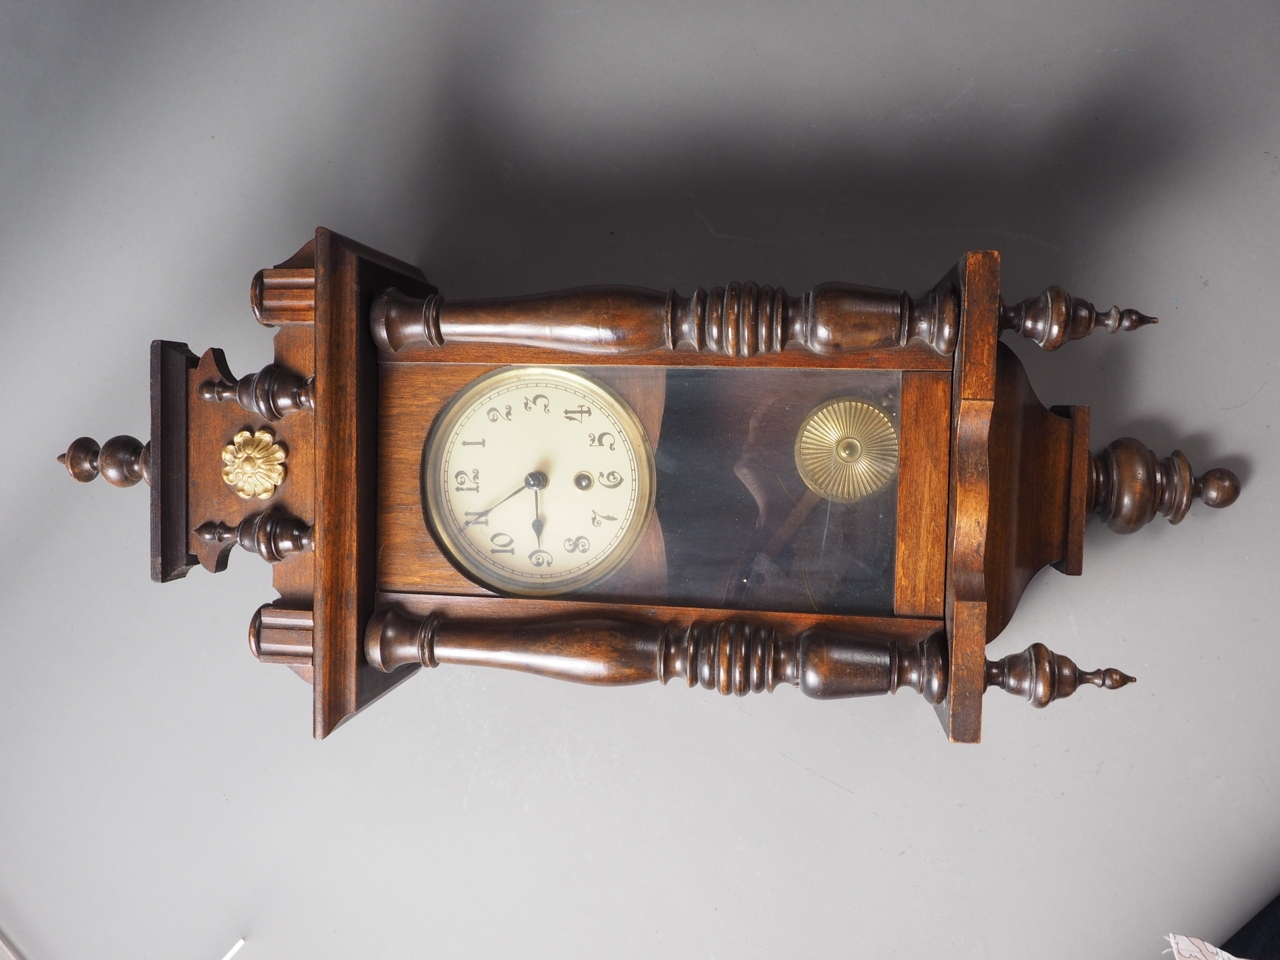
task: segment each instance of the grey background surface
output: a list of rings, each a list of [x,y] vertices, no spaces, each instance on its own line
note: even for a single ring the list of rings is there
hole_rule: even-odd
[[[0,420],[5,467],[0,473],[0,924],[33,960],[220,957],[243,935],[242,958],[926,956],[960,958],[1158,957],[1170,929],[1222,941],[1280,889],[1280,767],[1276,598],[1280,340],[1275,311],[1280,180],[1280,10],[1274,3],[938,2],[363,3],[9,2],[0,7]],[[605,281],[683,290],[749,278],[799,291],[828,278],[923,290],[970,248],[1001,249],[1006,296],[1019,299],[1057,282],[1079,295],[1160,315],[1159,327],[1023,355],[1043,401],[1092,404],[1096,444],[1131,433],[1164,453],[1179,445],[1199,468],[1223,462],[1246,479],[1238,505],[1122,538],[1091,526],[1083,578],[1042,573],[992,652],[1001,656],[1039,640],[1089,666],[1118,665],[1140,682],[1115,694],[1089,689],[1040,713],[1001,693],[987,697],[984,744],[951,747],[914,693],[876,702],[812,703],[790,689],[740,701],[658,685],[605,691],[465,668],[418,676],[321,744],[310,740],[309,690],[288,671],[254,663],[243,640],[250,612],[273,597],[268,567],[241,552],[217,578],[199,570],[162,588],[148,582],[146,491],[74,485],[52,459],[74,436],[148,432],[147,343],[154,337],[225,348],[235,372],[257,370],[271,352],[245,301],[250,276],[293,252],[321,224],[420,265],[448,296],[500,295]]]

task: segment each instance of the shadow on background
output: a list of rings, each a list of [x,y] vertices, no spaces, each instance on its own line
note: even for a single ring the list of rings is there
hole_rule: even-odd
[[[822,281],[841,280],[922,292],[969,249],[1000,249],[1006,299],[1021,299],[1054,282],[1106,309],[1118,292],[1077,288],[1141,226],[1141,210],[1191,155],[1216,120],[1176,114],[1177,97],[1131,76],[1097,76],[1090,95],[1029,135],[1000,115],[986,114],[961,126],[923,123],[914,148],[889,153],[879,149],[875,131],[816,132],[813,140],[787,139],[794,125],[716,115],[695,123],[686,118],[639,157],[577,137],[540,138],[494,92],[520,87],[519,60],[497,40],[489,50],[456,50],[435,93],[443,126],[421,131],[422,160],[399,199],[412,249],[393,251],[421,265],[447,298],[503,296],[596,283],[624,283],[683,291],[749,279],[801,292]],[[1159,326],[1112,337],[1103,332],[1049,355],[1010,336],[1044,401],[1099,405],[1095,447],[1123,434],[1128,384],[1143,348],[1139,338],[1160,336]],[[1133,424],[1132,432],[1163,456],[1179,445],[1202,470],[1216,454],[1206,438],[1183,438],[1175,425]],[[1120,303],[1156,313],[1151,305]]]
[[[410,246],[389,251],[419,264],[447,298],[503,296],[588,284],[621,283],[683,291],[749,279],[799,292],[828,279],[919,291],[929,288],[966,250],[996,248],[1003,253],[1005,296],[1021,300],[1056,282],[1106,308],[1123,292],[1076,289],[1075,279],[1094,276],[1107,255],[1138,229],[1138,213],[1217,121],[1174,113],[1177,98],[1130,74],[1096,77],[1090,95],[1028,135],[994,107],[967,120],[921,123],[915,146],[885,152],[875,130],[841,130],[835,118],[809,140],[793,136],[796,124],[722,114],[697,118],[709,105],[693,97],[671,132],[646,145],[642,156],[580,136],[555,137],[533,130],[498,93],[521,87],[521,57],[507,47],[522,30],[509,28],[484,49],[453,47],[421,114],[446,119],[420,131],[418,155],[396,198],[398,230]],[[1122,410],[1138,337],[1153,336],[1152,328],[1130,335],[1098,336],[1043,358],[1034,346],[1015,344],[1045,402],[1098,403]],[[616,123],[625,130],[629,117],[621,110]]]
[[[885,151],[874,130],[841,131],[835,118],[809,140],[791,137],[796,126],[762,116],[745,122],[729,113],[696,119],[707,103],[694,96],[669,133],[635,151],[578,135],[556,137],[533,128],[500,91],[521,90],[524,59],[512,48],[523,31],[509,26],[482,49],[457,45],[435,74],[439,84],[424,97],[423,115],[443,119],[420,131],[419,154],[397,196],[396,232],[411,247],[388,251],[419,264],[447,298],[504,296],[590,284],[619,283],[682,291],[750,279],[799,293],[824,280],[842,280],[923,292],[969,249],[1000,249],[1006,299],[1022,299],[1055,282],[1107,309],[1117,292],[1081,289],[1074,280],[1090,276],[1143,225],[1142,212],[1218,121],[1175,112],[1178,99],[1129,73],[1097,76],[1088,96],[1030,133],[991,110],[960,124],[923,122],[913,148]],[[1181,447],[1199,471],[1221,463],[1247,477],[1247,460],[1221,457],[1207,436],[1185,437],[1173,423],[1128,420],[1128,385],[1139,368],[1144,339],[1161,335],[1159,326],[1112,337],[1103,332],[1049,355],[1008,335],[1044,402],[1095,406],[1094,449],[1122,435],[1136,436],[1163,457]],[[616,119],[620,130],[629,122],[624,110]],[[1121,302],[1152,313],[1151,305]]]
[[[739,279],[784,285],[796,292],[830,278],[923,291],[968,249],[997,248],[1004,253],[1005,287],[1012,299],[1029,296],[1093,263],[1108,226],[1122,227],[1126,208],[1140,204],[1165,167],[1176,165],[1197,132],[1166,109],[1167,97],[1147,99],[1131,88],[1087,102],[1049,126],[1044,139],[1017,139],[995,119],[957,140],[948,132],[923,130],[917,148],[908,155],[880,155],[851,139],[780,150],[765,129],[709,129],[698,139],[673,136],[641,162],[610,164],[595,156],[561,156],[549,164],[502,116],[487,115],[464,81],[450,84],[452,128],[426,133],[423,151],[439,154],[436,169],[403,203],[431,215],[419,255],[431,278],[453,296],[504,295],[585,283],[626,282],[687,289]]]

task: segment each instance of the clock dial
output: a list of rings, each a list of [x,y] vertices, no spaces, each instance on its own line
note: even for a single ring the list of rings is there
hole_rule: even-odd
[[[556,368],[512,367],[481,377],[456,396],[434,425],[424,450],[423,481],[427,518],[442,546],[468,575],[493,589],[514,594],[545,596],[567,593],[607,577],[629,558],[648,524],[653,507],[655,480],[653,456],[646,434],[632,409],[608,387],[581,374]]]

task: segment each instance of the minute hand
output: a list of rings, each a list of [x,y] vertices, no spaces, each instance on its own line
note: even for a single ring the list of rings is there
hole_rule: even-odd
[[[487,517],[492,510],[513,498],[527,489],[523,482],[517,489],[484,511],[481,512],[464,523],[464,528],[478,522]]]

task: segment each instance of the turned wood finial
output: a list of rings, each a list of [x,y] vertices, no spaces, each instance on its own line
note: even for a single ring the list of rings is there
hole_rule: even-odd
[[[1088,336],[1099,324],[1113,333],[1122,330],[1128,331],[1147,324],[1157,323],[1158,319],[1131,309],[1121,310],[1116,306],[1104,313],[1099,313],[1092,303],[1069,295],[1061,286],[1050,286],[1039,295],[1008,307],[1002,300],[1000,306],[1001,328],[1013,330],[1032,340],[1045,350],[1055,350],[1066,342]]]
[[[1139,440],[1126,437],[1114,441],[1101,453],[1092,458],[1089,489],[1090,509],[1098,514],[1111,530],[1123,534],[1134,533],[1160,514],[1176,525],[1184,518],[1195,498],[1212,507],[1219,508],[1231,505],[1238,497],[1241,482],[1234,473],[1224,468],[1213,468],[1200,477],[1195,476],[1185,455],[1178,449],[1162,461]]]
[[[238,543],[243,549],[256,554],[271,564],[275,564],[292,555],[311,549],[313,545],[313,527],[276,507],[263,512],[247,516],[234,527],[220,521],[209,521],[196,528],[195,533],[200,540],[221,545],[217,556],[216,571],[224,570],[230,549]]]
[[[1137,681],[1131,677],[1114,668],[1083,671],[1068,657],[1054,653],[1041,643],[1034,643],[1024,651],[1007,656],[998,661],[986,661],[985,674],[985,688],[996,686],[1008,692],[1026,699],[1035,707],[1042,708],[1054,701],[1070,696],[1083,684],[1090,684],[1107,689],[1115,689]]]
[[[150,484],[149,462],[150,444],[144,444],[132,436],[121,435],[110,438],[101,448],[93,438],[81,437],[73,441],[65,453],[58,455],[57,460],[64,465],[75,480],[86,483],[91,481],[101,474],[107,482],[117,487],[130,487],[143,480]]]
[[[275,422],[294,412],[314,409],[313,379],[305,378],[291,370],[273,363],[266,366],[256,373],[246,377],[237,379],[225,370],[221,379],[206,381],[199,386],[199,396],[207,402],[235,402],[248,412],[254,413],[271,422]]]

